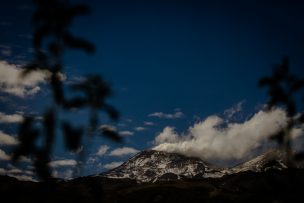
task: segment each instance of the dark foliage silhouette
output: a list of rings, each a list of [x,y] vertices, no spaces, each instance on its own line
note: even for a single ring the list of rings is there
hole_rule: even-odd
[[[287,157],[291,166],[293,165],[293,161],[304,160],[304,153],[300,152],[296,154],[293,153],[291,146],[291,130],[295,127],[304,123],[304,113],[299,111],[297,108],[295,97],[300,94],[304,87],[304,79],[298,77],[289,72],[289,61],[288,57],[285,57],[280,65],[275,65],[272,76],[268,77],[264,77],[259,80],[259,86],[266,86],[268,89],[269,100],[267,104],[267,109],[269,110],[276,106],[283,106],[286,110],[289,118],[286,127],[282,129],[277,133],[270,138],[275,140],[285,149]]]
[[[47,203],[52,202],[141,202],[145,203],[150,202],[170,202],[174,203],[179,202],[205,202],[216,203],[229,202],[233,203],[238,202],[300,202],[303,194],[304,171],[300,169],[287,169],[282,171],[276,170],[270,170],[263,173],[256,173],[251,171],[243,172],[226,176],[216,179],[209,178],[194,180],[161,181],[152,183],[140,184],[134,180],[126,179],[109,179],[102,177],[83,177],[68,181],[53,182],[53,187],[48,190],[43,189],[49,185],[41,183],[19,181],[15,178],[4,176],[0,176],[0,193],[2,198],[15,202]]]
[[[14,159],[16,160],[22,156],[28,156],[33,159],[35,168],[38,175],[45,180],[51,178],[51,171],[48,164],[52,153],[56,131],[57,128],[61,128],[65,141],[65,145],[68,150],[75,151],[80,148],[82,138],[85,133],[92,135],[104,133],[106,137],[118,142],[122,141],[120,136],[115,132],[105,128],[101,133],[97,126],[99,124],[98,111],[105,111],[112,120],[116,121],[119,115],[116,109],[110,105],[106,103],[106,99],[111,95],[111,89],[101,77],[97,75],[89,75],[82,81],[74,85],[68,90],[79,94],[73,98],[67,98],[64,80],[63,56],[66,50],[71,49],[78,49],[88,53],[94,53],[95,49],[94,45],[84,39],[76,37],[69,31],[69,27],[76,16],[89,13],[89,8],[85,5],[72,5],[66,0],[34,0],[37,10],[34,12],[32,20],[34,28],[33,46],[34,48],[34,60],[23,67],[22,79],[35,71],[39,71],[49,76],[48,80],[53,96],[53,101],[50,107],[44,112],[42,122],[32,117],[26,117],[20,126],[19,131],[19,137],[20,143],[14,153]],[[82,108],[86,108],[90,109],[89,122],[88,126],[78,127],[75,128],[68,120],[61,121],[58,119],[61,113]],[[42,144],[37,144],[38,140],[42,140]]]

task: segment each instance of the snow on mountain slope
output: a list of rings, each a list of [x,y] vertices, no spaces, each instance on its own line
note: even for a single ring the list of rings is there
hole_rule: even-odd
[[[121,165],[105,173],[101,174],[102,176],[110,178],[128,178],[137,180],[139,182],[148,182],[163,181],[196,178],[218,178],[227,175],[247,171],[261,172],[270,169],[276,169],[280,170],[287,168],[284,153],[278,150],[271,150],[249,161],[231,168],[222,168],[211,165],[198,158],[193,158],[178,154],[152,150],[147,150],[139,153]]]
[[[198,158],[191,158],[181,155],[174,153],[169,153],[160,151],[148,150],[139,153],[126,162],[120,166],[104,174],[104,176],[111,178],[129,178],[138,180],[140,182],[146,182],[164,180],[168,180],[188,178],[218,177],[220,177],[224,175],[221,168],[217,168],[206,163]]]
[[[248,161],[242,164],[240,164],[236,166],[231,169],[232,173],[236,173],[240,172],[247,171],[261,172],[266,171],[269,169],[276,169],[281,170],[285,168],[287,168],[287,163],[284,152],[283,152],[279,150],[271,150],[267,152]]]

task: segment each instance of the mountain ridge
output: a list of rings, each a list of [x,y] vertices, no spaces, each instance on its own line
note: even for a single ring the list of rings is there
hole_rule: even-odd
[[[58,202],[116,202],[141,202],[146,203],[151,202],[208,202],[212,203],[227,202],[299,202],[302,198],[303,193],[302,188],[304,181],[304,172],[303,168],[289,168],[279,164],[284,152],[275,152],[265,153],[243,164],[237,165],[234,172],[229,169],[225,169],[227,174],[217,178],[203,177],[198,177],[190,173],[185,177],[181,174],[173,176],[168,170],[163,175],[152,177],[148,177],[146,182],[141,182],[135,179],[136,172],[140,172],[138,165],[147,166],[149,160],[145,159],[155,155],[153,160],[150,164],[157,169],[159,165],[166,168],[170,166],[172,170],[180,167],[179,171],[186,172],[194,172],[206,174],[211,174],[223,172],[217,168],[196,158],[192,159],[181,155],[150,151],[138,154],[131,158],[135,168],[126,168],[131,170],[136,169],[133,178],[127,178],[120,177],[116,178],[106,177],[105,174],[100,175],[80,177],[70,180],[63,181],[59,179],[53,179],[43,182],[19,181],[15,178],[0,175],[0,192],[2,199],[8,199],[12,202],[27,202],[38,203],[43,202],[47,203]],[[128,161],[119,167],[109,171],[117,173],[118,168],[130,166]],[[193,167],[188,170],[183,170],[183,163],[189,163]],[[175,163],[164,165],[169,160],[180,160]],[[168,158],[161,161],[156,159],[164,156]],[[195,168],[197,161],[201,164],[197,165],[205,168]],[[120,170],[123,176],[128,170]]]
[[[215,178],[219,178],[227,175],[246,171],[261,172],[271,169],[282,170],[288,167],[287,166],[284,153],[278,150],[271,150],[250,160],[232,167],[219,167],[194,157],[189,157],[176,153],[171,153],[153,150],[144,150],[146,151],[139,152],[121,165],[107,172],[100,174],[102,176],[109,178],[125,178],[134,179],[140,182],[149,182],[164,181],[188,179]]]

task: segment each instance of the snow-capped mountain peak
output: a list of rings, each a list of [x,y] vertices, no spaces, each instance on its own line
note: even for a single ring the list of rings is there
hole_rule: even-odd
[[[282,151],[278,150],[271,150],[250,160],[244,163],[240,164],[236,166],[231,169],[233,173],[243,172],[244,171],[248,171],[261,172],[266,171],[269,169],[276,169],[281,170],[285,168],[287,168],[287,162],[285,154]]]
[[[179,154],[152,150],[147,150],[139,153],[120,166],[104,174],[106,177],[113,178],[129,178],[138,180],[140,182],[146,182],[164,180],[191,178],[216,177],[220,177],[223,176],[222,169],[220,169],[210,165],[198,158],[187,157]]]
[[[188,157],[175,153],[170,153],[152,150],[147,150],[139,153],[121,165],[107,172],[102,174],[102,176],[110,178],[125,178],[134,179],[140,182],[148,182],[163,181],[184,179],[203,178],[219,178],[225,175],[247,171],[260,172],[266,171],[269,169],[274,169],[281,170],[287,167],[285,157],[283,152],[278,150],[271,150],[246,162],[231,168],[220,168],[205,162],[198,158]]]

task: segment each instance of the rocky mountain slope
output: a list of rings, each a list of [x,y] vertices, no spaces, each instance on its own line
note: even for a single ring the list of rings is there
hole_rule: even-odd
[[[192,178],[199,178],[213,176],[220,177],[224,175],[221,173],[222,169],[212,166],[201,160],[197,158],[191,158],[181,155],[174,153],[169,153],[158,151],[151,150],[147,150],[139,153],[120,166],[102,175],[106,177],[111,178],[126,178],[135,179],[141,182],[154,182],[158,180],[172,180]]]
[[[152,150],[148,150],[139,153],[120,166],[101,175],[108,178],[125,178],[134,179],[140,182],[151,182],[171,180],[191,179],[206,178],[219,178],[225,175],[247,171],[259,172],[268,170],[269,169],[278,169],[280,170],[286,168],[286,162],[284,159],[284,154],[277,150],[273,150],[259,156],[249,161],[232,168],[220,168],[203,161],[201,159],[188,157],[178,154]]]
[[[120,166],[104,174],[94,176],[82,177],[67,181],[63,180],[53,179],[43,182],[17,181],[17,179],[5,176],[0,176],[0,194],[3,199],[12,202],[50,203],[55,202],[95,202],[108,202],[112,203],[125,202],[141,202],[145,203],[152,202],[208,202],[212,203],[233,202],[302,202],[303,196],[304,170],[300,168],[286,168],[283,154],[278,151],[271,151],[230,169],[220,168],[215,167],[196,158],[191,158],[176,154],[154,151],[145,151],[138,154]],[[216,178],[206,178],[211,176]]]
[[[286,160],[284,152],[283,152],[279,150],[271,150],[267,152],[248,161],[244,163],[238,165],[232,168],[231,169],[231,173],[237,173],[246,171],[263,172],[272,169],[282,170],[287,168],[287,160]]]
[[[240,202],[275,202],[280,203],[299,202],[303,202],[303,195],[304,173],[303,169],[292,169],[288,168],[284,170],[268,170],[264,172],[255,172],[249,171],[236,173],[219,178],[189,179],[185,180],[149,182],[145,183],[139,183],[134,180],[126,179],[114,179],[102,177],[82,177],[67,181],[51,180],[48,182],[40,182],[18,181],[17,179],[5,176],[0,176],[0,194],[2,199],[8,202],[50,203],[57,202],[71,202],[75,203],[79,202],[98,203],[102,202],[109,203],[118,203],[137,202],[143,203],[162,202],[171,203],[197,202],[216,203],[229,202],[233,203]]]

